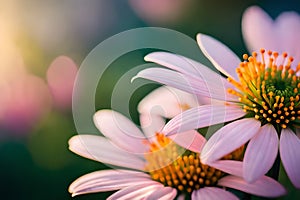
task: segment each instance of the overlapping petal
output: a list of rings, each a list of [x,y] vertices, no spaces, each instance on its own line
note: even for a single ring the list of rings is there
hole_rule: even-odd
[[[142,142],[145,141],[145,137],[141,131],[137,128],[135,124],[126,117],[119,113],[111,110],[101,110],[96,112],[94,116],[94,122],[97,128],[108,138],[115,144],[122,148],[134,153],[142,153],[146,152],[147,148]]]
[[[206,142],[206,140],[201,134],[194,130],[189,130],[191,131],[186,131],[182,133],[174,134],[169,136],[175,143],[191,151],[195,152],[200,153],[203,147]]]
[[[73,152],[81,156],[104,163],[122,167],[134,169],[143,170],[144,168],[145,162],[143,158],[138,156],[138,154],[132,154],[127,151],[122,149],[115,145],[110,141],[103,137],[94,135],[78,135],[72,137],[69,141],[69,149]]]
[[[250,183],[246,182],[243,178],[229,175],[229,176],[224,177],[218,181],[218,185],[222,186],[236,189],[248,193],[259,196],[266,197],[278,197],[286,194],[286,191],[284,187],[279,183],[273,179],[269,177],[265,176],[262,177],[255,182],[254,183]]]
[[[299,168],[300,164],[300,151],[299,153],[300,145],[300,140],[296,135],[291,129],[283,129],[281,133],[280,140],[280,155],[283,165],[288,176],[291,181],[296,188],[300,189],[300,172]]]
[[[72,196],[75,196],[87,193],[91,193],[116,190],[132,185],[136,185],[142,183],[148,183],[152,182],[150,176],[144,173],[130,170],[102,170],[100,171],[96,171],[82,176],[75,180],[69,187],[69,192],[72,193]]]
[[[181,113],[168,122],[164,128],[162,133],[169,135],[193,129],[195,129],[212,125],[222,123],[236,119],[241,117],[245,115],[245,114],[241,108],[234,105],[224,105],[205,105],[193,108]]]
[[[144,98],[143,98],[141,102],[139,103],[138,108],[139,113],[144,114],[158,115],[167,118],[171,118],[188,108],[198,106],[198,101],[196,96],[189,93],[184,92],[175,88],[170,87],[166,86],[163,86],[153,91]]]
[[[139,78],[144,78],[179,89],[189,93],[197,95],[211,98],[219,100],[226,100],[237,101],[236,97],[227,93],[228,84],[226,80],[220,76],[217,80],[205,75],[205,80],[200,77],[197,77],[181,73],[176,71],[160,68],[149,68],[139,72],[132,80]]]
[[[162,187],[164,188],[159,188],[147,197],[146,196],[145,200],[155,200],[159,199],[160,200],[167,200],[174,199],[176,197],[177,193],[176,189],[169,187]]]
[[[272,166],[276,158],[278,151],[278,147],[279,141],[277,133],[272,124],[267,124],[260,128],[259,132],[251,139],[247,147],[244,158],[244,165],[243,172],[245,180],[251,183],[255,181],[261,177],[268,172],[268,171]]]
[[[107,198],[107,200],[113,200],[118,199],[118,200],[137,199],[142,199],[150,195],[154,192],[164,187],[163,185],[157,182],[153,181],[149,183],[146,183],[130,186],[126,188],[120,190],[116,192]]]
[[[203,163],[210,163],[215,161],[232,152],[244,144],[254,136],[260,129],[260,121],[254,119],[248,118],[235,121],[223,127],[216,132],[208,141],[205,145],[201,153],[200,157]]]

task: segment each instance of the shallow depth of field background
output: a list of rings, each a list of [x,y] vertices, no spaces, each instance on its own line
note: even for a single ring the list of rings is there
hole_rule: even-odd
[[[9,47],[3,46],[3,41],[10,40],[9,45],[13,46],[21,56],[11,61],[1,65],[5,70],[1,71],[0,79],[5,78],[10,74],[18,78],[19,70],[15,68],[17,59],[23,60],[27,72],[47,82],[47,70],[54,59],[59,56],[63,55],[72,59],[78,68],[89,52],[98,44],[111,36],[129,29],[152,26],[163,27],[176,30],[194,38],[198,32],[209,34],[217,38],[229,46],[238,56],[247,52],[241,33],[241,17],[244,10],[251,5],[259,5],[274,18],[281,12],[285,11],[294,10],[300,13],[300,5],[297,1],[287,0],[278,2],[269,0],[258,1],[254,0],[245,1],[233,0],[228,1],[180,0],[131,0],[127,1],[109,0],[53,0],[45,1],[29,0],[25,1],[19,0],[6,1],[0,0],[0,52],[6,58],[15,54],[7,55]],[[50,95],[48,103],[39,107],[41,113],[30,126],[20,130],[14,130],[19,124],[23,124],[23,118],[12,117],[13,121],[8,123],[4,120],[5,116],[0,117],[0,191],[1,199],[73,199],[67,190],[70,183],[81,175],[97,170],[107,168],[105,165],[77,156],[68,150],[68,139],[77,134],[72,115],[72,111],[70,102],[58,107]],[[132,67],[143,63],[143,57],[149,50],[132,52],[115,61],[109,68],[98,86],[95,105],[96,109],[110,108],[112,89],[118,78]],[[130,104],[132,118],[138,123],[136,107],[137,103],[145,94],[158,86],[156,83],[139,89],[132,98]],[[300,197],[300,191],[296,191],[283,174],[281,179],[290,192],[284,199],[296,199]],[[100,194],[91,194],[74,197],[74,199],[103,199],[111,193],[104,193]],[[0,86],[0,107],[4,108],[10,104],[2,102],[3,94]],[[69,72],[56,74],[67,81]],[[35,105],[31,105],[26,112],[33,112]],[[17,99],[23,99],[21,94]]]

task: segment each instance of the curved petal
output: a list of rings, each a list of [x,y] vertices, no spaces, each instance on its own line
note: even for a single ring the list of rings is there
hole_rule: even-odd
[[[181,113],[168,122],[162,131],[167,135],[171,135],[171,134],[183,132],[189,130],[205,127],[216,124],[222,123],[236,119],[241,117],[245,115],[245,113],[240,107],[233,105],[219,105],[205,105],[193,108]]]
[[[147,151],[147,146],[142,143],[145,141],[145,138],[141,131],[136,127],[136,125],[127,118],[121,114],[117,112],[110,110],[101,110],[96,112],[94,116],[94,122],[96,126],[99,130],[101,132],[115,144],[126,150],[127,150],[133,153],[143,153]]]
[[[220,79],[220,74],[216,73],[206,66],[198,62],[183,56],[167,52],[155,52],[147,55],[144,59],[147,61],[154,62],[161,65],[173,70],[177,71],[190,76],[196,77],[200,77],[205,78],[207,75],[207,77],[211,77],[211,80],[216,79]]]
[[[201,134],[194,130],[190,130],[182,133],[174,134],[170,136],[169,137],[177,144],[191,151],[195,152],[200,153],[206,141],[206,140]]]
[[[167,200],[174,199],[176,197],[177,193],[176,189],[169,187],[162,187],[164,188],[160,188],[155,191],[147,197],[146,196],[145,200],[158,200],[156,199],[163,200]]]
[[[161,68],[149,68],[139,72],[135,77],[133,77],[132,81],[137,78],[143,78],[158,82],[184,91],[193,94],[197,95],[211,98],[219,100],[237,101],[236,97],[227,93],[227,88],[231,85],[229,85],[227,80],[220,76],[217,78],[213,79],[209,76],[204,75],[201,77],[197,77],[185,74],[180,73],[175,71]]]
[[[209,166],[213,167],[222,171],[229,174],[241,177],[243,176],[243,162],[234,160],[217,160],[217,161],[210,163]]]
[[[300,172],[299,168],[300,164],[300,151],[299,153],[300,145],[300,140],[291,129],[284,129],[281,131],[280,142],[280,154],[283,165],[288,176],[291,181],[296,188],[300,189]]]
[[[277,44],[282,48],[277,49],[273,49],[280,52],[288,52],[298,63],[300,60],[300,48],[298,44],[300,43],[299,33],[300,29],[300,15],[299,15],[295,12],[290,11],[292,12],[284,12],[277,17],[274,23],[274,30],[276,31],[277,35],[280,40],[280,42],[273,41]]]
[[[231,200],[236,200],[240,199],[233,194],[232,193],[220,188],[214,187],[205,187],[198,190],[194,190],[192,194],[192,200],[224,200],[222,199]]]
[[[140,114],[140,121],[141,127],[148,140],[153,141],[157,140],[156,139],[156,134],[157,132],[161,132],[164,126],[166,121],[163,117],[158,115],[144,114]]]
[[[228,77],[231,77],[238,81],[238,75],[237,77],[236,69],[239,65],[241,61],[229,48],[220,42],[213,38],[207,35],[202,34],[198,34],[197,36],[197,40],[198,44],[199,45],[201,50],[204,54],[218,70]]]
[[[89,193],[101,192],[106,191],[110,191],[119,189],[130,186],[152,181],[149,175],[144,173],[135,171],[127,170],[101,170],[84,175],[75,180],[69,187],[69,191],[73,197],[79,195]]]
[[[278,42],[276,33],[274,33],[275,31],[272,18],[264,11],[259,7],[257,6],[252,6],[247,9],[244,13],[242,19],[242,31],[245,42],[250,52],[251,51],[257,51],[261,49],[262,48],[264,48],[268,50],[275,50],[279,51],[278,48],[280,48],[280,42]]]
[[[279,141],[277,133],[272,124],[267,124],[260,128],[259,132],[251,139],[248,145],[245,153],[244,160],[243,172],[245,180],[251,183],[255,181],[261,177],[268,172],[268,171],[272,166],[276,158],[278,151],[278,147]]]
[[[247,118],[245,119],[237,120],[225,126],[220,129],[214,134],[210,138],[205,145],[201,153],[200,157],[203,163],[207,163],[208,164],[215,161],[232,152],[244,144],[254,136],[260,129],[260,121],[255,119]]]
[[[250,183],[246,182],[243,178],[229,175],[224,177],[218,181],[218,185],[226,187],[232,188],[248,193],[259,196],[268,197],[278,197],[286,194],[286,191],[284,187],[279,183],[273,179],[269,177],[265,176],[262,177],[255,182],[254,183]]]
[[[117,192],[116,192],[107,198],[107,200],[114,200],[116,199],[120,200],[135,199],[142,199],[150,195],[159,189],[164,187],[163,185],[157,182],[153,181],[151,183],[147,183],[136,185],[130,186],[121,190],[120,190]]]
[[[138,157],[138,155],[132,154],[112,144],[110,141],[103,137],[94,135],[77,135],[72,137],[69,141],[69,149],[73,152],[81,156],[104,163],[122,167],[130,168],[134,169],[143,170],[145,165],[145,162],[142,157]]]
[[[189,108],[198,106],[198,103],[197,96],[182,91],[175,88],[170,87],[166,86],[163,86],[153,91],[144,98],[142,100],[139,104],[138,107],[138,111],[142,114],[146,114],[157,115],[162,116],[166,118],[171,118],[185,110]]]

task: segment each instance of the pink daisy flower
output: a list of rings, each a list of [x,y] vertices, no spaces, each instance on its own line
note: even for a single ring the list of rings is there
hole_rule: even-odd
[[[300,114],[299,97],[300,80],[299,75],[300,65],[293,66],[293,58],[284,53],[280,55],[276,52],[261,50],[260,55],[254,52],[252,56],[245,55],[243,63],[228,47],[209,36],[199,34],[196,39],[202,51],[220,73],[228,77],[227,79],[211,70],[202,64],[182,56],[164,52],[152,53],[146,56],[145,60],[163,65],[170,69],[150,68],[142,71],[136,76],[159,82],[199,96],[204,96],[219,100],[219,102],[190,109],[173,118],[164,128],[162,132],[167,135],[221,123],[233,121],[216,132],[206,144],[201,153],[201,161],[205,163],[210,164],[243,145],[249,141],[243,163],[243,176],[249,182],[254,182],[265,174],[272,166],[278,154],[278,144],[282,163],[290,179],[295,186],[300,189],[300,173],[298,169],[300,165],[300,138],[296,135],[298,131]]]
[[[215,163],[216,167],[209,166],[202,163],[199,156],[206,141],[205,138],[195,131],[187,131],[177,136],[173,134],[172,138],[167,138],[162,134],[158,133],[149,140],[129,119],[119,113],[109,110],[102,110],[95,113],[94,120],[96,126],[104,136],[88,135],[79,135],[72,137],[69,141],[69,146],[70,150],[84,157],[115,166],[118,169],[103,170],[90,173],[79,178],[70,185],[69,190],[73,196],[90,193],[119,190],[107,199],[173,199],[179,196],[190,195],[192,199],[199,199],[199,197],[206,199],[239,199],[223,187],[229,187],[259,196],[276,197],[285,194],[285,189],[277,182],[269,177],[263,176],[254,183],[247,183],[243,178],[234,175],[241,175],[242,171],[242,165],[240,161],[224,160]],[[185,141],[180,143],[191,148],[185,149],[176,144],[178,140]],[[240,156],[243,151],[238,151],[231,156]]]

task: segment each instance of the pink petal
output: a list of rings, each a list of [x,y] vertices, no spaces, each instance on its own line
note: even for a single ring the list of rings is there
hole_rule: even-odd
[[[268,197],[278,197],[286,194],[286,191],[284,187],[279,183],[273,179],[269,177],[265,176],[262,177],[255,182],[254,183],[250,183],[246,182],[243,178],[229,175],[224,177],[218,181],[218,185],[226,187],[232,188],[248,193],[259,196]]]
[[[221,75],[217,73],[216,73],[206,66],[198,62],[180,55],[175,54],[167,52],[155,52],[147,55],[145,58],[146,61],[154,62],[161,65],[174,70],[193,77],[200,77],[204,79],[208,77],[210,78],[206,80],[217,80],[221,78],[221,80],[225,80],[219,76]],[[227,81],[225,84],[228,83]]]
[[[199,45],[201,50],[204,54],[211,62],[215,67],[217,69],[225,75],[229,77],[231,77],[237,80],[239,79],[235,70],[239,65],[241,61],[229,48],[220,42],[213,38],[207,35],[202,34],[198,34],[197,36],[197,40],[198,44]]]
[[[147,146],[144,144],[145,138],[142,132],[137,128],[135,124],[126,117],[119,113],[111,110],[101,110],[96,112],[94,116],[94,122],[96,126],[99,130],[101,132],[115,144],[133,153],[143,153],[147,151]]]
[[[93,135],[77,135],[72,137],[69,141],[69,149],[73,152],[81,156],[94,160],[108,164],[134,169],[143,170],[145,165],[145,162],[142,157],[140,157],[136,154],[132,154],[116,146],[104,137]]]
[[[300,151],[299,153],[300,145],[300,140],[292,130],[288,129],[284,129],[281,131],[280,142],[280,154],[283,165],[288,176],[291,181],[296,188],[300,189],[300,172],[299,168],[300,164]]]
[[[139,104],[138,107],[139,112],[143,114],[147,114],[156,115],[162,116],[166,118],[171,118],[183,111],[184,111],[185,107],[189,107],[189,108],[193,107],[198,106],[198,101],[196,96],[189,93],[184,92],[175,88],[170,87],[166,86],[163,86],[153,91],[144,98],[142,100]]]
[[[130,186],[131,185],[136,185],[142,183],[148,182],[148,183],[152,182],[152,181],[149,175],[141,172],[126,170],[101,170],[84,175],[75,180],[69,187],[69,192],[72,193],[72,196],[75,196],[87,193],[91,193],[107,191],[115,190]]]
[[[299,33],[300,29],[300,15],[299,15],[295,12],[284,12],[278,16],[275,21],[274,25],[274,30],[276,31],[278,38],[282,42],[278,42],[274,41],[280,45],[281,49],[273,49],[280,52],[284,52],[285,51],[289,53],[289,55],[293,56],[295,61],[298,62],[300,61],[300,48],[298,44],[300,43]],[[288,30],[290,31],[285,31]]]
[[[259,7],[257,6],[252,6],[245,11],[242,18],[242,28],[243,36],[249,50],[252,51],[257,51],[261,49],[262,48],[264,48],[268,50],[276,50],[281,47],[280,46],[280,42],[278,42],[276,33],[273,32],[275,32],[272,18],[264,11]]]
[[[268,171],[272,166],[276,158],[278,151],[278,147],[279,141],[277,133],[272,124],[267,124],[260,128],[259,132],[251,139],[247,147],[244,158],[244,163],[243,172],[245,180],[251,183],[255,181],[261,177],[268,172]]]
[[[245,112],[239,107],[232,105],[227,106],[220,104],[222,105],[205,105],[193,108],[181,113],[168,122],[164,128],[163,132],[168,135],[198,128],[205,127],[216,124],[222,123],[236,119],[241,117],[245,115]]]
[[[241,161],[229,160],[217,160],[217,161],[210,163],[209,166],[213,167],[229,174],[241,177],[243,176],[243,163]]]
[[[162,68],[149,68],[139,72],[132,80],[132,81],[137,78],[143,78],[158,82],[184,91],[193,94],[197,95],[216,99],[221,100],[230,100],[234,101],[238,99],[234,96],[227,93],[227,89],[229,85],[227,80],[220,76],[215,79],[211,79],[213,78],[202,73],[203,77],[197,77]]]
[[[55,102],[56,106],[63,109],[70,107],[71,107],[72,101],[72,95],[74,82],[77,74],[77,67],[73,60],[66,56],[59,56],[52,62],[47,71],[47,81]]]
[[[200,157],[203,163],[210,163],[215,161],[232,152],[244,144],[254,136],[260,129],[260,121],[255,119],[247,118],[245,119],[238,120],[224,126],[220,129],[214,134],[212,136],[207,142],[202,151]]]
[[[205,187],[198,190],[194,190],[192,194],[192,200],[225,200],[223,199],[230,200],[238,200],[238,198],[233,194],[232,193],[220,188],[214,187]]]
[[[147,197],[146,196],[145,200],[158,200],[156,199],[163,200],[167,200],[174,199],[176,197],[177,193],[176,189],[169,187],[162,187],[164,188],[160,188],[155,191]]]
[[[176,134],[169,136],[174,142],[188,150],[195,152],[200,153],[206,141],[206,140],[201,134],[194,130],[190,130],[185,132]]]
[[[108,200],[112,200],[116,199],[120,200],[135,199],[142,199],[150,195],[159,189],[164,187],[163,185],[157,182],[153,181],[151,181],[153,182],[136,185],[131,186],[123,189],[113,194],[106,199]]]

